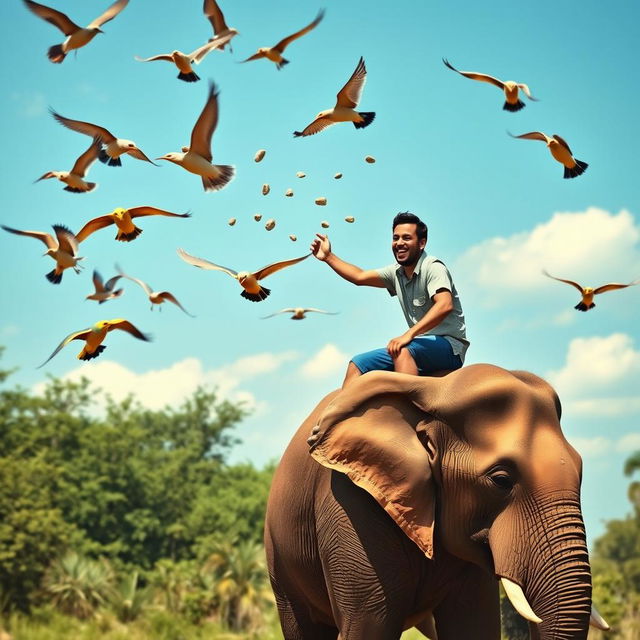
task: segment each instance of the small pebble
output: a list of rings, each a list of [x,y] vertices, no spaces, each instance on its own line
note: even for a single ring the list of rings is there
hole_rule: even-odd
[[[372,156],[367,155],[366,157],[365,155],[365,160],[367,163],[371,163],[371,164],[376,162],[376,159]]]
[[[230,218],[228,221],[228,225],[230,226],[234,226],[236,223],[236,218]]]
[[[290,235],[289,236],[290,240],[294,242],[297,241],[297,236],[296,236],[292,234]]]
[[[267,231],[271,231],[276,225],[276,223],[274,219],[270,219],[266,222],[265,227],[265,228]]]
[[[296,175],[298,178],[302,178],[306,177],[306,173],[299,171],[296,174]]]
[[[286,190],[285,195],[287,197],[293,197],[294,193],[292,189],[290,188]]]
[[[329,228],[329,222],[325,221],[322,221],[321,224],[322,227],[325,228]]]
[[[266,183],[262,185],[262,193],[263,195],[267,195],[270,191],[270,185]]]
[[[266,151],[267,150],[261,149],[256,152],[256,153],[254,157],[254,162],[259,162],[265,157]]]
[[[355,222],[355,217],[351,216],[347,216],[346,218],[345,216],[345,221],[349,223],[351,223]]]
[[[260,221],[262,217],[262,214],[258,214],[260,213],[254,215],[254,220],[256,221]]]
[[[339,172],[334,175],[334,179],[341,179],[343,175],[343,174]]]
[[[319,197],[315,199],[315,204],[321,206],[325,206],[327,203],[327,198],[325,197]]]

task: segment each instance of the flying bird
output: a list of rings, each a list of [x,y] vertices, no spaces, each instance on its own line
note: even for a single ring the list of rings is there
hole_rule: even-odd
[[[95,292],[85,297],[88,300],[94,300],[101,304],[107,301],[118,297],[122,295],[123,289],[114,290],[116,283],[122,276],[118,275],[111,278],[105,283],[97,270],[94,270],[92,276]]]
[[[73,340],[85,340],[85,345],[76,357],[81,360],[90,360],[96,358],[105,350],[106,346],[102,345],[107,333],[116,329],[122,330],[141,340],[147,341],[151,340],[150,336],[139,331],[135,326],[125,319],[119,318],[114,319],[99,321],[90,327],[70,334],[63,340],[45,362],[42,363],[38,368],[42,367],[46,364],[64,347]]]
[[[217,48],[222,48],[231,38],[230,34],[222,38],[217,38],[200,47],[189,54],[176,50],[171,53],[158,55],[143,59],[135,55],[135,59],[141,62],[162,61],[167,61],[173,63],[179,71],[177,78],[186,82],[197,82],[201,78],[193,71],[192,64],[199,64],[207,54]]]
[[[237,280],[243,288],[241,296],[248,300],[255,302],[259,302],[266,299],[270,294],[270,289],[260,286],[259,281],[278,271],[308,258],[310,254],[295,259],[278,262],[266,266],[259,270],[254,272],[244,271],[237,272],[233,270],[191,255],[186,252],[182,249],[177,250],[179,257],[189,264],[207,270],[217,270],[222,271]]]
[[[570,148],[567,142],[557,134],[550,137],[541,132],[535,131],[516,136],[508,132],[511,137],[522,139],[537,140],[545,142],[553,158],[564,165],[564,179],[574,178],[582,174],[586,170],[589,165],[585,162],[579,160],[574,157]]]
[[[136,218],[155,215],[178,218],[186,218],[191,217],[190,213],[179,214],[148,206],[141,206],[126,209],[124,208],[116,208],[111,213],[101,216],[95,218],[86,223],[76,235],[77,241],[81,242],[94,232],[113,224],[115,224],[118,229],[115,239],[122,242],[129,242],[135,239],[143,230],[136,226],[132,220]]]
[[[29,0],[23,0],[28,9],[41,18],[54,25],[67,36],[66,40],[61,44],[54,45],[50,47],[47,54],[50,61],[54,63],[62,63],[69,51],[78,49],[86,45],[99,33],[103,33],[100,27],[117,16],[127,5],[130,0],[117,0],[101,15],[84,28],[77,25],[65,14],[49,7]]]
[[[301,320],[305,318],[307,313],[312,312],[316,312],[324,314],[335,315],[338,313],[336,312],[330,312],[319,309],[313,308],[285,308],[277,312],[263,317],[262,319],[272,318],[273,316],[285,313],[291,313],[293,314],[290,319],[295,320]]]
[[[297,137],[313,135],[338,122],[352,122],[357,129],[365,128],[375,119],[375,112],[357,112],[355,109],[360,101],[361,95],[366,79],[367,73],[363,57],[361,57],[357,66],[351,77],[337,95],[336,105],[332,108],[320,112],[313,121],[301,132],[295,131],[293,136]]]
[[[84,258],[78,256],[78,246],[79,242],[72,232],[66,227],[62,225],[52,225],[55,233],[55,238],[49,233],[37,231],[19,230],[4,225],[0,225],[5,230],[11,233],[35,238],[42,241],[47,247],[47,251],[42,255],[49,256],[55,260],[56,264],[55,268],[45,276],[52,284],[59,284],[62,279],[62,275],[65,269],[69,268],[73,268],[76,273],[80,273],[81,266],[77,263]]]
[[[95,182],[88,182],[84,180],[89,168],[98,157],[101,149],[101,142],[99,138],[96,138],[85,152],[80,155],[70,171],[49,171],[36,180],[36,182],[47,179],[55,178],[67,185],[63,190],[75,193],[82,193],[91,191],[95,189],[97,185]]]
[[[169,161],[180,166],[191,173],[201,176],[203,185],[205,191],[216,191],[225,187],[233,178],[235,174],[235,167],[227,165],[212,165],[211,140],[217,125],[219,112],[218,101],[218,94],[215,83],[210,81],[208,99],[192,131],[190,145],[189,147],[182,147],[182,152],[175,152],[169,153],[157,159]]]
[[[111,166],[121,166],[120,156],[126,153],[137,159],[155,164],[139,149],[133,141],[129,140],[116,138],[112,133],[105,128],[91,123],[70,119],[62,116],[50,108],[51,115],[62,125],[74,131],[90,136],[95,139],[100,139],[103,146],[100,151],[98,157],[100,161]]]
[[[582,297],[581,301],[573,308],[585,312],[596,306],[593,300],[594,296],[605,292],[624,288],[640,284],[640,279],[627,284],[611,283],[596,288],[588,287],[583,287],[579,284],[573,281],[556,277],[551,275],[544,269],[543,274],[552,279],[571,285],[579,291]]]
[[[522,90],[529,100],[537,101],[537,98],[533,97],[528,86],[523,83],[519,83],[512,81],[502,81],[490,75],[475,72],[461,71],[452,66],[447,59],[443,58],[443,63],[450,69],[470,79],[492,84],[504,91],[505,99],[503,110],[514,112],[519,111],[527,105],[519,99],[519,90]]]
[[[152,311],[155,305],[160,305],[167,301],[171,302],[177,306],[186,314],[192,317],[195,317],[186,310],[175,297],[173,294],[168,291],[164,291],[158,292],[153,290],[148,284],[141,280],[128,275],[121,270],[116,264],[116,268],[120,276],[128,279],[138,284],[145,292],[151,303],[151,309]],[[162,311],[162,306],[158,308]]]
[[[317,16],[312,22],[302,29],[291,35],[283,39],[272,47],[260,47],[257,52],[242,62],[248,62],[262,58],[266,58],[276,64],[278,71],[285,65],[289,63],[289,60],[285,59],[282,55],[286,47],[294,41],[314,29],[322,20],[324,16],[324,10],[320,10]]]
[[[230,40],[235,36],[240,34],[235,28],[229,28],[226,23],[224,16],[217,3],[216,0],[204,0],[203,8],[203,12],[205,16],[211,23],[214,33],[214,37],[210,39],[210,42],[219,39],[223,39],[224,41],[220,48],[222,51],[228,42],[231,53],[232,51]]]

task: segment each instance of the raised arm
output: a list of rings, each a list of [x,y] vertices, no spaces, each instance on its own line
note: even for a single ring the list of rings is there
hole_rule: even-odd
[[[376,270],[365,270],[344,261],[334,254],[331,249],[331,245],[327,235],[317,233],[312,243],[310,249],[314,256],[319,260],[326,263],[339,275],[344,279],[358,286],[369,286],[381,288],[385,288],[386,285]]]

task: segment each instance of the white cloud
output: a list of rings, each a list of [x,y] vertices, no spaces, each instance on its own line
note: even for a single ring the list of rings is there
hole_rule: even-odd
[[[592,438],[580,437],[570,437],[568,439],[572,446],[584,457],[592,458],[605,456],[613,452],[622,453],[629,453],[640,449],[640,432],[625,434],[617,439],[613,439],[602,436],[597,436]]]
[[[563,412],[567,414],[595,417],[614,417],[640,413],[640,397],[636,396],[625,396],[621,397],[600,397],[582,400],[571,400],[563,404]]]
[[[619,439],[616,444],[616,451],[624,453],[631,453],[640,450],[640,432],[627,434]]]
[[[143,406],[152,409],[162,409],[165,405],[178,406],[200,386],[215,387],[219,398],[226,398],[236,401],[244,401],[246,407],[251,409],[254,414],[266,412],[266,403],[258,402],[252,393],[239,387],[244,381],[276,371],[286,362],[298,357],[291,351],[281,353],[264,353],[242,358],[232,363],[217,369],[205,370],[200,360],[192,357],[175,363],[164,369],[136,373],[117,363],[109,360],[91,363],[79,367],[62,376],[63,380],[79,381],[83,376],[90,380],[94,387],[101,389],[104,397],[108,394],[116,401],[122,400],[132,393]],[[34,388],[34,392],[41,394],[46,383],[38,383]],[[104,400],[98,399],[99,408],[104,407]]]
[[[47,106],[45,96],[38,92],[34,93],[13,93],[11,96],[12,100],[18,104],[20,113],[23,117],[30,118],[38,117],[46,113],[46,108]]]
[[[312,378],[320,378],[335,374],[346,369],[349,356],[341,351],[334,345],[329,343],[323,347],[305,363],[301,366],[301,372],[305,377]]]
[[[544,269],[557,276],[596,286],[604,281],[632,280],[640,269],[640,229],[629,212],[624,209],[615,215],[591,206],[585,212],[559,212],[529,231],[525,231],[506,237],[494,237],[470,248],[458,259],[455,271],[457,278],[465,282],[464,290],[472,291],[480,287],[483,304],[491,306],[520,292],[524,295],[548,287],[550,283],[540,272]]]

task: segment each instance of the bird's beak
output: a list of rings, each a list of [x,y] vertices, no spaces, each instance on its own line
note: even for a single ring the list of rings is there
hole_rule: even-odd
[[[167,160],[169,159],[165,156],[161,156],[163,157],[154,158],[154,160]]]
[[[97,32],[102,34],[106,33],[102,30],[100,29],[97,29]]]

